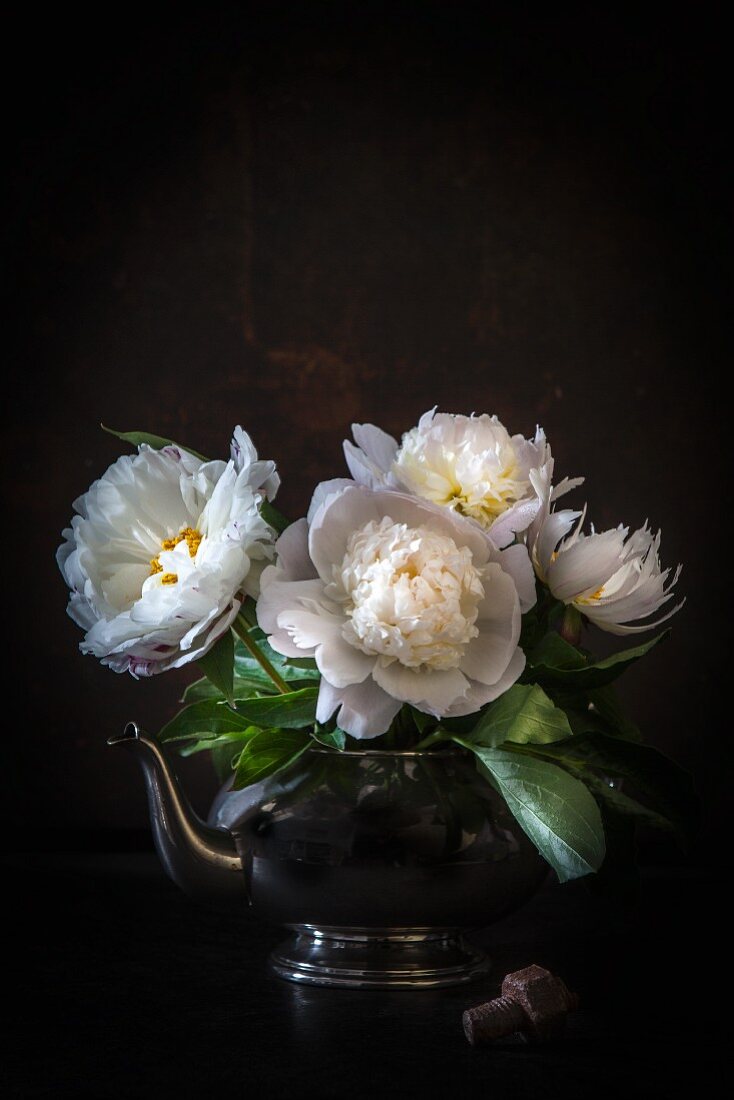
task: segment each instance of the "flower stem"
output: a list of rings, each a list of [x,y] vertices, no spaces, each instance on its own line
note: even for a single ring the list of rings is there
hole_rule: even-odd
[[[249,628],[246,621],[242,615],[238,614],[232,624],[234,632],[257,661],[281,693],[288,693],[290,689],[285,681],[281,677],[249,633]]]
[[[573,646],[578,646],[581,637],[582,619],[581,613],[572,605],[570,604],[565,607],[559,632],[562,638]]]
[[[450,740],[452,736],[440,728],[417,743],[414,747],[415,751],[421,750],[430,747],[431,745],[441,741]]]

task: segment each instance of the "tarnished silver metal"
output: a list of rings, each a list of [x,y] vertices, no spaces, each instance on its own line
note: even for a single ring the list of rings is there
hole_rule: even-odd
[[[272,968],[278,976],[304,984],[357,988],[379,988],[402,989],[433,988],[470,982],[488,971],[491,962],[485,953],[468,944],[458,932],[418,929],[369,929],[316,927],[301,925],[294,926],[294,935],[272,952],[270,959]]]
[[[134,746],[144,767],[156,846],[169,875],[191,894],[245,897],[255,918],[291,929],[293,934],[271,955],[271,967],[281,978],[314,985],[406,989],[461,984],[487,971],[489,959],[462,939],[462,932],[483,927],[527,901],[549,870],[498,794],[477,771],[472,754],[464,750],[340,752],[313,747],[287,769],[239,792],[225,785],[213,804],[206,826],[197,819],[182,796],[161,747],[131,724],[113,743]]]
[[[134,753],[143,770],[146,785],[152,832],[157,853],[166,872],[173,881],[192,897],[216,902],[237,899],[244,903],[245,893],[241,862],[231,833],[221,828],[212,828],[199,820],[183,795],[171,765],[158,742],[140,730],[136,723],[129,721],[122,734],[108,738],[108,746],[121,745]]]

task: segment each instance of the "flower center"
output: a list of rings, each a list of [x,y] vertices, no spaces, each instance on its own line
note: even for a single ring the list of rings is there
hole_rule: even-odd
[[[177,536],[163,540],[161,546],[163,551],[171,551],[180,543],[185,541],[191,558],[195,557],[203,536],[197,529],[186,527],[181,530]],[[178,574],[170,572],[163,573],[163,568],[160,562],[160,556],[158,555],[150,560],[150,576],[162,573],[161,584],[169,586],[178,582]]]
[[[342,564],[334,567],[334,583],[329,586],[329,594],[343,603],[347,618],[343,631],[345,639],[363,652],[381,657],[384,663],[395,661],[410,668],[452,669],[460,664],[467,644],[480,633],[476,625],[479,604],[484,595],[481,573],[473,564],[471,550],[459,546],[449,537],[422,526],[412,528],[385,517],[378,522],[373,521],[351,534]]]
[[[594,592],[584,597],[577,597],[574,602],[578,604],[587,605],[598,601],[603,595],[605,586],[603,585]]]
[[[465,416],[448,425],[441,423],[432,425],[428,430],[416,428],[405,434],[392,468],[394,475],[413,493],[436,504],[449,507],[489,528],[501,514],[528,494],[530,487],[527,469],[517,454],[513,440],[501,424],[490,417],[469,418]]]

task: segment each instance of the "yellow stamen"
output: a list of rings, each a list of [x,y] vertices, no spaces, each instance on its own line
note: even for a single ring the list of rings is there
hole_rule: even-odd
[[[603,585],[593,593],[585,597],[579,598],[575,602],[582,604],[587,604],[598,601],[602,597],[604,589]]]
[[[190,527],[186,527],[181,530],[177,536],[164,539],[161,544],[163,551],[172,551],[180,542],[185,541],[191,558],[195,557],[203,537],[199,531]],[[150,576],[163,571],[158,556],[150,560],[151,570]],[[169,584],[177,583],[177,574],[169,573],[162,578],[162,583]]]

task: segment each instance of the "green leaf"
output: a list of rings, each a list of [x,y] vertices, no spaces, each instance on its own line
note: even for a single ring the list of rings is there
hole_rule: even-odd
[[[639,727],[624,715],[616,690],[611,684],[589,692],[587,698],[593,709],[592,713],[596,714],[607,727],[606,731],[625,739],[639,742],[643,741]]]
[[[420,711],[410,705],[406,705],[408,711],[418,732],[422,733],[428,728],[434,725],[436,720],[433,716]]]
[[[239,757],[241,749],[237,742],[231,742],[226,744],[216,745],[211,748],[211,761],[218,779],[221,784],[231,777],[235,760]]]
[[[204,462],[209,462],[207,458],[187,446],[178,443],[170,439],[153,434],[139,431],[120,432],[101,424],[102,429],[106,432],[131,445],[137,447],[144,443],[152,448],[158,450],[168,446],[176,446]]]
[[[210,739],[216,736],[241,732],[246,730],[253,723],[230,708],[225,702],[216,700],[205,700],[185,707],[162,729],[158,736],[160,740],[165,742],[192,739]]]
[[[507,740],[519,743],[544,743],[558,741],[573,735],[565,713],[554,705],[540,686],[515,684],[487,708],[469,737],[471,742],[491,747],[496,746]]]
[[[298,729],[313,725],[315,721],[317,700],[319,691],[318,687],[310,687],[283,694],[237,701],[237,714],[249,723],[262,727],[282,727],[290,729]]]
[[[178,752],[183,758],[206,751],[212,751],[224,747],[229,747],[233,755],[241,750],[250,738],[260,732],[258,727],[250,726],[243,731],[235,733],[209,737],[203,736],[196,740],[185,744],[178,748]]]
[[[318,680],[320,676],[316,663],[312,658],[287,658],[272,649],[260,628],[253,628],[249,633],[267,659],[273,666],[283,679],[311,679]],[[269,678],[257,661],[242,642],[238,640],[235,647],[235,675],[243,676],[257,673],[267,679],[271,689],[275,690]]]
[[[235,700],[249,699],[253,694],[277,694],[277,689],[270,677],[242,643],[237,640],[234,650],[234,662],[232,692]],[[260,630],[250,632],[266,656],[281,677],[296,689],[319,682],[319,673],[314,661],[310,659],[288,659],[271,649]],[[201,679],[187,686],[183,696],[183,702],[195,702],[203,699],[220,698],[222,693],[207,679]]]
[[[582,778],[584,782],[594,783],[593,775],[625,780],[625,795],[638,798],[653,811],[669,821],[684,842],[690,839],[698,824],[700,805],[690,775],[678,765],[654,748],[616,737],[598,733],[581,734],[559,745],[529,746],[522,750],[555,762]]]
[[[622,674],[628,667],[670,636],[670,630],[666,630],[655,638],[634,648],[622,651],[602,660],[580,667],[556,667],[542,662],[532,665],[532,678],[545,686],[552,686],[571,691],[586,691],[602,687],[610,683]],[[554,653],[551,659],[555,658],[560,649],[554,644]]]
[[[268,500],[264,500],[259,508],[263,519],[280,534],[290,525],[291,521],[286,518]]]
[[[624,715],[614,686],[610,685],[594,690],[581,692],[567,691],[547,685],[545,689],[554,704],[565,712],[573,734],[577,735],[587,732],[599,732],[626,739],[640,742],[642,738],[638,727]]]
[[[222,693],[206,676],[188,685],[184,691],[180,701],[188,704],[206,700],[222,700]],[[234,678],[232,694],[235,700],[239,697],[245,698],[256,691],[261,691],[260,685],[243,688]]]
[[[251,739],[238,759],[233,789],[240,789],[274,774],[294,762],[312,743],[308,735],[291,730],[270,729],[261,731]]]
[[[598,805],[584,784],[560,768],[541,760],[494,748],[486,748],[469,743],[489,778],[503,796],[516,819],[562,882],[597,871],[604,859],[605,845],[603,826]]]
[[[668,831],[673,829],[672,823],[660,814],[641,804],[600,776],[591,776],[587,772],[583,780],[599,801],[608,809],[619,815],[633,818],[652,827]]]
[[[235,704],[250,698],[254,695],[275,694],[276,690],[270,678],[265,673],[261,679],[257,674],[242,676],[235,675],[233,681],[233,695]],[[183,702],[190,703],[207,699],[222,699],[222,693],[205,677],[187,686],[182,697]],[[287,677],[290,686],[295,690],[313,685],[313,678],[301,678],[305,675],[301,669],[300,675],[297,679],[292,676]],[[296,669],[290,672],[295,673]]]
[[[233,700],[233,677],[234,643],[232,631],[228,628],[208,653],[199,659],[197,663],[204,673],[206,677],[214,686],[231,704]]]
[[[346,733],[337,727],[334,731],[328,732],[318,729],[311,734],[314,740],[326,747],[336,749],[339,751],[344,751],[346,743]]]
[[[533,666],[540,665],[552,669],[579,669],[587,666],[587,659],[580,651],[555,632],[548,632],[528,656],[528,662]]]

